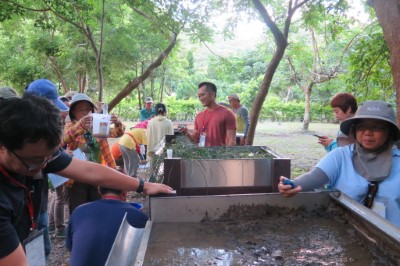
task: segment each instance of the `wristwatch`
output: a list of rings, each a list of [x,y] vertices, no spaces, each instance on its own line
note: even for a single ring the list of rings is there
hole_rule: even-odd
[[[145,183],[143,179],[139,179],[139,185],[136,191],[138,193],[142,193],[143,192],[144,184]]]

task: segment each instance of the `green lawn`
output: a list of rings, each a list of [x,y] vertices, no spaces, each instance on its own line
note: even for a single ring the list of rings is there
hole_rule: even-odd
[[[317,137],[313,136],[312,133],[317,133],[323,135],[327,135],[334,138],[339,128],[339,124],[312,123],[309,128],[310,132],[306,133],[301,132],[302,127],[302,123],[298,122],[287,122],[283,123],[275,122],[264,122],[257,125],[255,140],[253,145],[267,146],[272,150],[283,156],[291,159],[291,167],[292,177],[295,177],[307,171],[315,165],[326,153],[322,145],[317,143]]]

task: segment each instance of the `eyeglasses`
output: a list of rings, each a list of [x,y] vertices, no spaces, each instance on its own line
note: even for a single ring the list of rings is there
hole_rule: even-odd
[[[85,145],[88,147],[86,148],[93,149],[95,145],[94,146],[94,142],[92,134],[89,132],[85,132],[83,136],[84,136],[86,143]]]
[[[27,171],[31,171],[39,168],[54,160],[59,157],[62,153],[62,149],[58,149],[57,151],[53,153],[49,159],[44,159],[39,163],[28,163],[25,161],[17,154],[12,150],[8,150],[26,167]]]
[[[363,201],[363,205],[369,208],[371,208],[373,204],[375,196],[376,196],[378,189],[378,183],[373,181],[374,182],[369,183],[368,185],[368,189],[367,194]]]
[[[357,131],[364,131],[368,130],[374,132],[374,133],[378,132],[382,132],[386,130],[387,128],[388,127],[373,125],[368,125],[358,124],[354,126]]]

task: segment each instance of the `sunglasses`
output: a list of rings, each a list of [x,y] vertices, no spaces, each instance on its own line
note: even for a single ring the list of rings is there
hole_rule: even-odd
[[[378,189],[378,183],[374,181],[373,181],[368,184],[368,189],[367,194],[363,201],[363,205],[367,207],[367,208],[371,208],[373,204],[375,196],[376,196]]]
[[[44,159],[39,163],[28,163],[23,159],[16,153],[12,150],[9,151],[25,166],[27,171],[30,171],[35,170],[42,167],[48,163],[54,160],[60,156],[61,156],[63,150],[61,148],[52,154],[52,156],[48,159]]]

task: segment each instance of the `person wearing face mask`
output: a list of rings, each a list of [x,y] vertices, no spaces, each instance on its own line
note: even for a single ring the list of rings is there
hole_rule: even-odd
[[[68,149],[73,150],[80,148],[82,152],[84,152],[88,160],[94,162],[104,164],[115,169],[116,167],[115,161],[111,153],[110,147],[107,138],[97,138],[92,135],[92,115],[95,111],[95,106],[90,97],[82,93],[76,93],[72,98],[70,105],[69,115],[71,122],[67,123],[64,128],[63,142],[67,145]],[[70,214],[78,206],[87,202],[96,200],[100,198],[97,187],[78,182],[67,182],[68,207]],[[115,114],[111,114],[111,125],[109,137],[116,138],[122,136],[125,130],[125,127]]]
[[[286,177],[281,176],[278,188],[281,194],[290,198],[301,191],[309,191],[320,187],[326,184],[341,191],[356,201],[373,210],[394,224],[400,227],[400,150],[394,147],[394,142],[400,139],[400,130],[396,123],[395,112],[389,104],[383,101],[365,101],[358,109],[354,117],[344,120],[340,125],[340,130],[345,134],[354,138],[356,143],[337,148],[330,152],[309,172],[296,178],[293,182],[293,186],[286,184]]]

